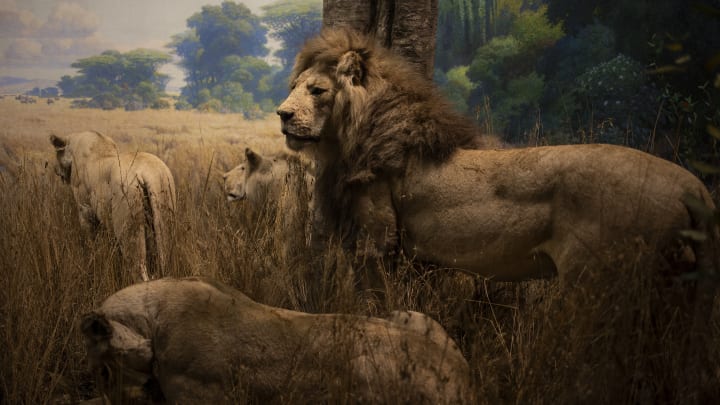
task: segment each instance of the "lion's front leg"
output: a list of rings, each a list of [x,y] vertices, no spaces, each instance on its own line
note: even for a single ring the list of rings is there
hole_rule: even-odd
[[[390,264],[391,257],[398,248],[398,237],[396,213],[392,201],[392,196],[389,182],[375,182],[363,187],[358,194],[353,207],[353,216],[359,230],[356,242],[361,264],[365,269],[361,283],[365,289],[384,289],[383,269]]]

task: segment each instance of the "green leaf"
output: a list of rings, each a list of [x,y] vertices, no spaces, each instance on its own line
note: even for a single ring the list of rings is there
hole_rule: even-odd
[[[707,132],[712,136],[717,139],[720,140],[720,129],[710,124],[709,123],[706,127]]]
[[[683,230],[679,232],[681,236],[698,242],[702,242],[706,241],[708,237],[706,233],[702,231],[692,230]]]
[[[689,160],[690,165],[699,171],[705,174],[716,174],[720,173],[720,167],[699,161],[693,160]]]

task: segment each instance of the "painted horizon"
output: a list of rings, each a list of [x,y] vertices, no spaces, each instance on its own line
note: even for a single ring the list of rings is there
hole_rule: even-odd
[[[165,45],[170,42],[171,36],[186,31],[186,20],[205,5],[219,5],[223,0],[127,0],[120,2],[112,0],[0,0],[0,88],[5,82],[22,85],[22,81],[46,84],[59,81],[63,75],[75,75],[78,71],[70,66],[79,59],[99,54],[107,50],[126,52],[133,49],[143,48],[171,52]],[[185,84],[183,71],[174,62],[163,66],[160,71],[171,76],[166,91],[176,93]],[[271,4],[275,0],[235,0],[235,2],[245,4],[254,14],[259,14],[263,5]]]

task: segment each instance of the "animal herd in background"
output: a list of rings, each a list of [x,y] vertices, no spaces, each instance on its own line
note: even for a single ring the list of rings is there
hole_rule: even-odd
[[[586,266],[602,266],[595,253],[637,233],[662,248],[677,240],[677,231],[704,225],[710,236],[705,244],[693,244],[695,264],[716,267],[717,231],[688,210],[688,197],[713,207],[707,188],[690,173],[666,161],[627,148],[592,145],[503,150],[467,150],[476,133],[417,73],[398,57],[362,36],[345,30],[329,30],[309,42],[295,61],[290,95],[278,110],[289,149],[309,153],[317,164],[304,167],[306,186],[314,192],[309,211],[321,217],[329,235],[352,222],[354,242],[370,241],[369,255],[381,259],[398,250],[408,251],[419,260],[504,280],[576,275]],[[360,401],[384,402],[376,387],[393,384],[410,393],[406,398],[431,403],[462,403],[468,398],[469,372],[465,359],[441,326],[420,313],[396,312],[386,319],[337,314],[309,314],[261,305],[228,286],[209,279],[161,279],[167,252],[167,227],[176,209],[175,183],[167,166],[152,154],[121,152],[107,136],[94,132],[50,137],[57,154],[57,172],[72,188],[83,229],[109,227],[119,240],[124,259],[139,280],[158,279],[127,287],[108,298],[99,309],[86,315],[81,323],[91,365],[112,369],[107,385],[155,385],[166,401],[181,403],[226,400],[236,371],[259,398],[281,398],[287,385],[309,393],[322,389],[352,390]],[[221,176],[227,201],[247,200],[252,207],[284,198],[292,154],[265,156],[247,148],[244,162]],[[327,369],[349,376],[350,384],[327,378]]]

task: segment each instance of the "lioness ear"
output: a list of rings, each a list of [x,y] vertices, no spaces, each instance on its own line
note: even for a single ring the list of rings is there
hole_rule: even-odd
[[[252,170],[256,169],[260,164],[262,160],[262,157],[253,151],[249,148],[245,148],[245,154],[247,158],[249,166],[249,169]]]
[[[67,145],[67,141],[64,139],[57,136],[51,133],[50,137],[50,141],[54,147],[58,150],[62,149]]]
[[[84,315],[81,324],[81,331],[88,339],[94,342],[98,342],[108,340],[112,337],[112,327],[104,315],[98,313],[93,311]]]
[[[340,57],[337,64],[336,73],[337,80],[344,85],[351,85],[356,86],[361,84],[364,78],[365,69],[364,68],[364,61],[361,55],[355,51],[349,51]]]

